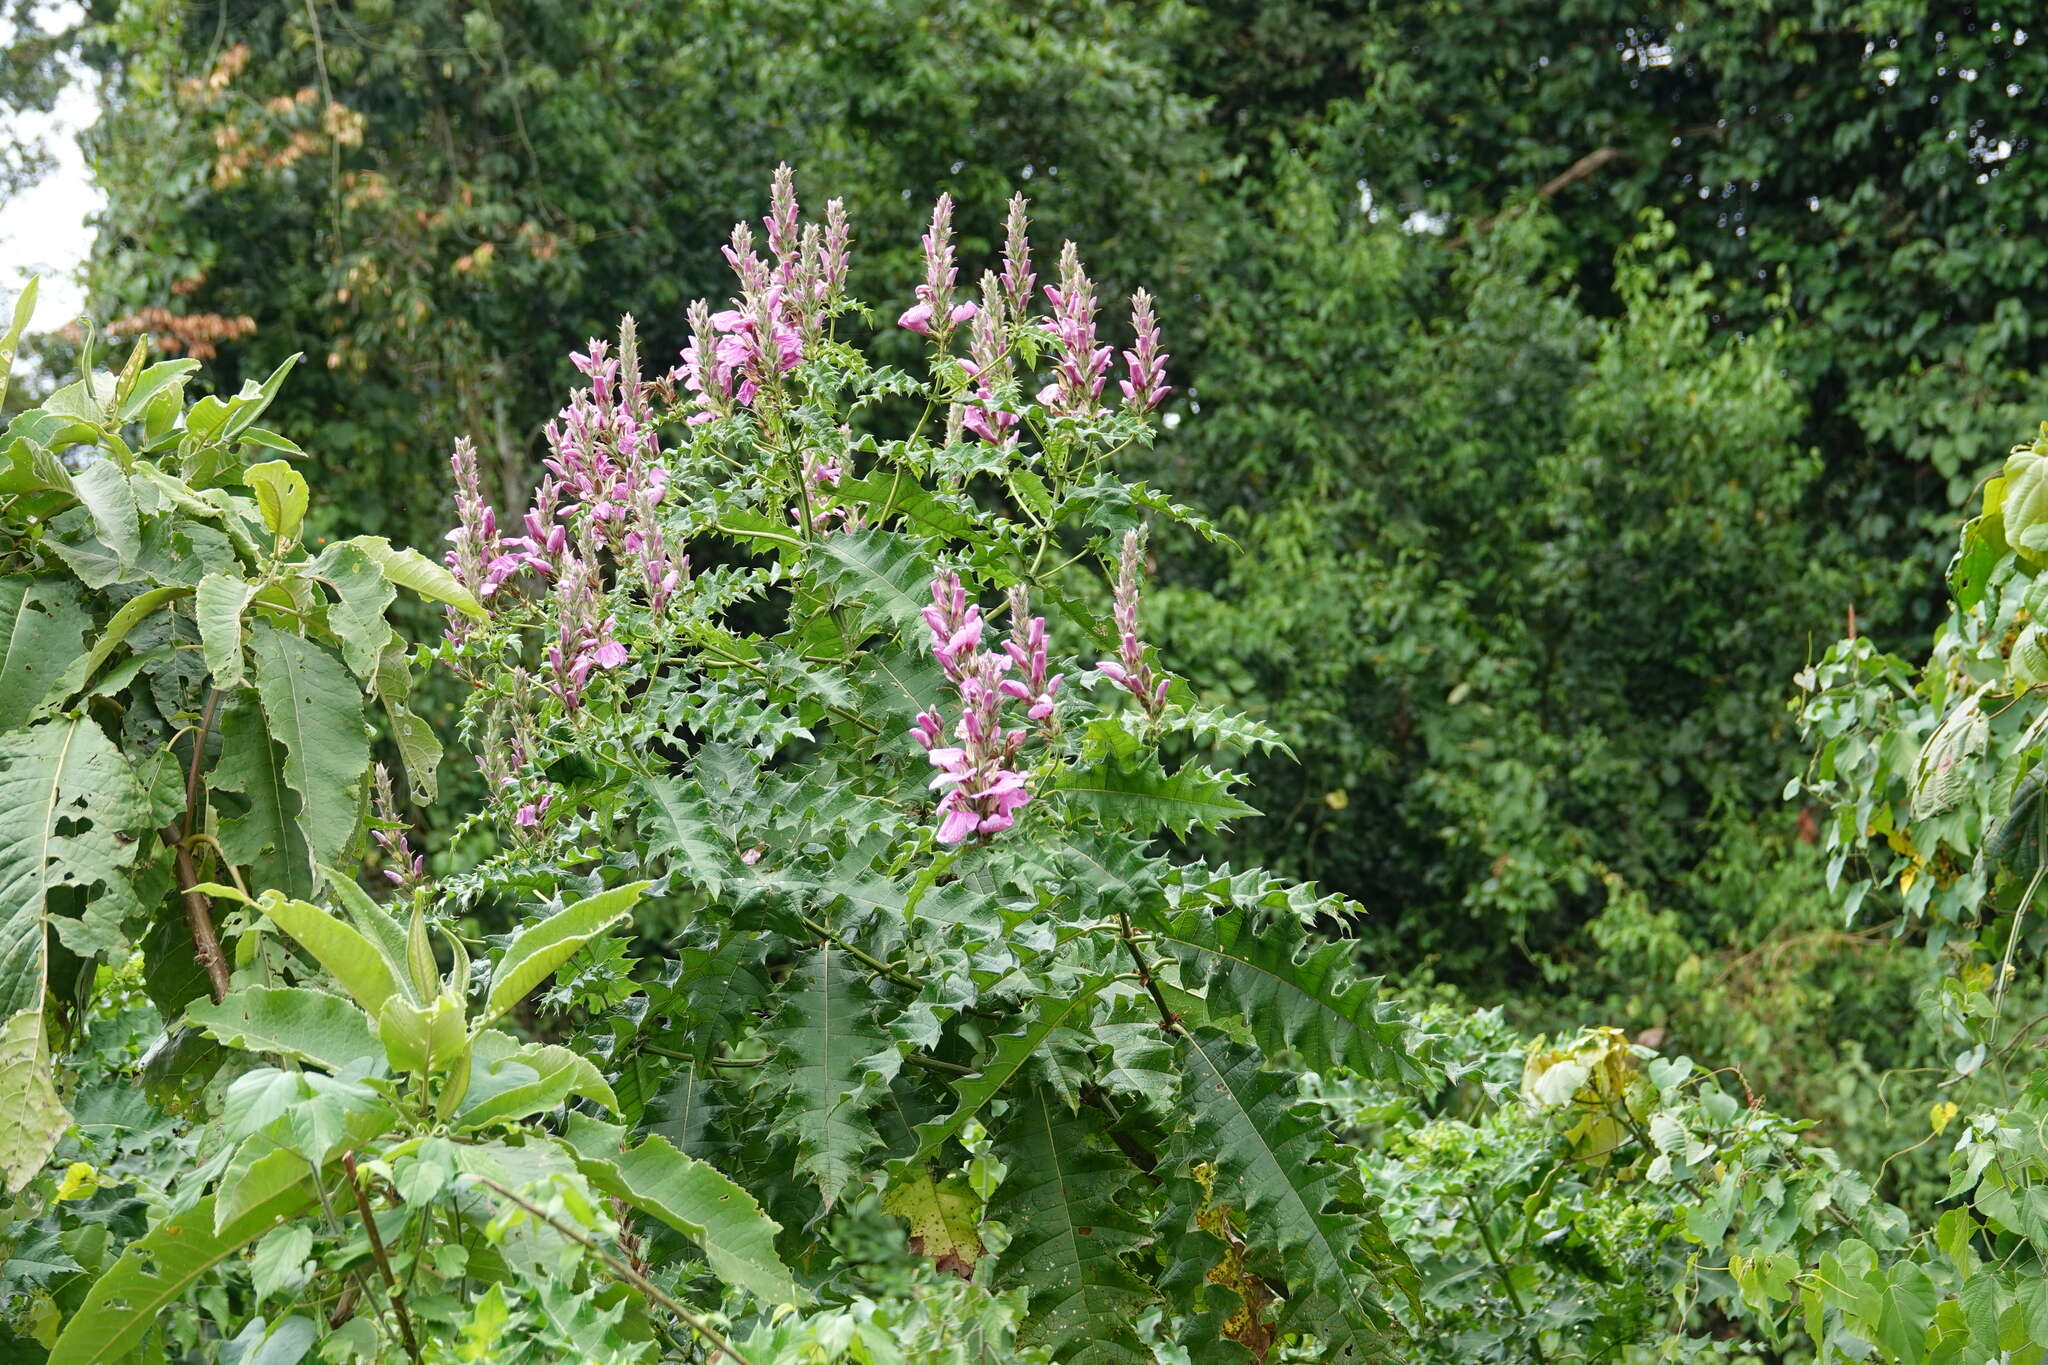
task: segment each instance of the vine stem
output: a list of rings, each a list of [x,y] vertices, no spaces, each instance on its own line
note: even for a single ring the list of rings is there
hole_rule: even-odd
[[[1991,1043],[1996,1044],[1999,1017],[2002,1012],[2002,1003],[2021,926],[2035,894],[2048,870],[2048,863],[2044,863],[2036,869],[2016,910],[2004,956],[2000,967],[1995,989],[1993,1021],[1991,1027]]]
[[[528,1199],[489,1177],[472,1175],[472,1179],[515,1204],[531,1215],[542,1220],[598,1257],[616,1275],[683,1322],[715,1349],[739,1365],[753,1365],[748,1358],[706,1322],[630,1266],[614,1257],[580,1229],[559,1219]]]
[[[342,1158],[349,1185],[364,1225],[371,1250],[387,1290],[387,1298],[395,1312],[408,1356],[415,1365],[419,1365],[422,1360],[409,1314],[394,1275],[371,1209],[358,1179],[354,1153],[349,1151]]]

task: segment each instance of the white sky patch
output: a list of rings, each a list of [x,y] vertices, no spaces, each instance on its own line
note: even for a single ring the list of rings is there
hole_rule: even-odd
[[[81,76],[64,89],[52,114],[22,117],[23,131],[41,138],[56,162],[46,178],[0,208],[0,290],[11,313],[11,301],[30,275],[43,277],[32,326],[33,331],[52,331],[72,321],[83,308],[84,297],[79,275],[93,240],[86,221],[101,205],[77,140],[96,115],[96,102],[88,77]],[[41,17],[46,28],[54,29],[77,19],[80,7],[73,3],[53,6]],[[11,40],[11,33],[0,30],[0,43]]]

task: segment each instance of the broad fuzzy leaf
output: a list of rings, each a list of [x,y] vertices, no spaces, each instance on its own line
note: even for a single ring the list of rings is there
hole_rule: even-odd
[[[1145,914],[1142,918],[1156,945],[1180,961],[1182,987],[1205,994],[1212,1016],[1232,1012],[1242,1016],[1267,1054],[1296,1049],[1310,1070],[1326,1071],[1338,1066],[1390,1082],[1420,1084],[1428,1078],[1428,1062],[1409,1045],[1407,1025],[1397,1007],[1381,998],[1376,979],[1358,975],[1354,944],[1344,940],[1317,945],[1295,920],[1231,910],[1218,915],[1203,907],[1171,914]]]
[[[313,849],[307,844],[300,799],[286,780],[287,751],[272,738],[262,708],[254,697],[246,694],[228,706],[217,723],[222,748],[208,779],[213,791],[239,794],[247,800],[246,810],[220,810],[219,835],[222,850],[233,863],[253,869],[255,883],[298,897],[311,896],[315,885]]]
[[[1092,1110],[1070,1115],[1049,1090],[1036,1086],[1024,1095],[996,1140],[996,1152],[1009,1168],[988,1213],[1010,1230],[1011,1240],[1000,1256],[996,1282],[1030,1291],[1029,1315],[1018,1334],[1025,1344],[1044,1345],[1062,1365],[1148,1365],[1154,1357],[1136,1339],[1133,1322],[1158,1299],[1154,1291],[1130,1270],[1123,1258],[1149,1241],[1146,1226],[1123,1205],[1137,1172],[1125,1156],[1107,1148]]]
[[[383,1050],[372,1035],[369,1017],[349,1001],[329,992],[300,988],[249,987],[235,991],[222,1002],[200,1001],[187,1008],[188,1021],[206,1030],[222,1044],[254,1052],[279,1053],[335,1072],[363,1059],[381,1056]]]
[[[7,1118],[0,1125],[0,1171],[9,1194],[17,1193],[42,1166],[72,1120],[55,1088],[50,1071],[41,1005],[17,1011],[0,1024],[0,1106]]]
[[[0,580],[0,732],[22,726],[70,662],[84,652],[84,635],[92,622],[80,603],[78,591],[70,580],[15,574]]]
[[[311,569],[334,592],[336,599],[327,609],[327,627],[340,644],[343,658],[350,670],[367,686],[376,682],[381,661],[393,638],[393,630],[385,615],[397,592],[378,564],[355,543],[342,541],[324,550]]]
[[[542,921],[527,926],[517,934],[494,969],[487,1001],[476,1025],[486,1025],[505,1013],[584,945],[628,915],[651,882],[641,881],[612,888],[577,902]]]
[[[311,641],[267,625],[257,625],[253,634],[256,685],[272,737],[285,747],[284,779],[300,798],[300,823],[316,864],[334,862],[353,838],[359,817],[360,785],[369,767],[370,749],[365,730],[361,692],[335,656]]]
[[[203,656],[215,686],[226,690],[239,686],[244,678],[244,615],[258,585],[242,578],[215,573],[206,575],[199,583],[195,597],[194,612],[202,643]]]
[[[703,1247],[711,1270],[721,1279],[770,1305],[805,1303],[810,1297],[797,1287],[775,1250],[774,1240],[781,1227],[763,1212],[750,1194],[708,1164],[679,1151],[663,1137],[650,1135],[631,1147],[624,1146],[625,1129],[572,1114],[565,1137],[592,1182],[679,1230]]]
[[[1183,1036],[1179,1051],[1193,1127],[1182,1139],[1183,1165],[1214,1163],[1214,1200],[1246,1213],[1255,1249],[1271,1249],[1270,1264],[1254,1267],[1288,1286],[1283,1325],[1313,1334],[1322,1340],[1325,1361],[1382,1359],[1394,1324],[1371,1290],[1371,1276],[1412,1281],[1412,1273],[1373,1214],[1336,1208],[1341,1170],[1326,1154],[1327,1137],[1319,1127],[1295,1112],[1294,1077],[1262,1070],[1260,1053],[1206,1027]],[[1389,1259],[1372,1266],[1359,1262],[1361,1248],[1379,1248]]]
[[[409,547],[394,547],[384,537],[358,536],[345,543],[356,547],[376,563],[390,582],[425,597],[454,607],[473,618],[482,618],[486,614],[481,605],[448,569]]]
[[[7,1055],[0,1067],[0,1113],[43,1116],[11,1137],[2,1173],[11,1192],[25,1182],[63,1126],[51,1111],[49,1086],[40,1055],[43,1043],[40,1025],[24,1026],[18,1018],[26,1011],[39,1019],[44,1004],[50,893],[74,887],[86,895],[88,922],[117,921],[135,906],[126,876],[151,809],[125,761],[94,723],[75,716],[0,736],[0,1018],[7,1019]]]
[[[890,1078],[901,1061],[887,1033],[875,1021],[876,998],[860,970],[838,949],[824,948],[809,956],[784,992],[779,1026],[767,1036],[782,1048],[778,1061],[787,1068],[787,1094],[776,1128],[798,1142],[798,1169],[816,1180],[828,1209],[859,1173],[862,1156],[880,1142],[866,1113],[876,1083]]]
[[[1052,786],[1070,805],[1094,812],[1113,824],[1141,833],[1163,827],[1182,837],[1193,827],[1216,830],[1229,820],[1260,813],[1230,793],[1240,779],[1191,762],[1170,776],[1153,771],[1132,771],[1110,761],[1090,769],[1063,774]]]
[[[49,1365],[98,1365],[119,1359],[139,1344],[165,1311],[178,1302],[203,1275],[241,1253],[283,1219],[295,1215],[313,1202],[312,1190],[299,1185],[286,1190],[215,1232],[213,1197],[208,1197],[162,1222],[128,1246],[114,1266],[96,1281],[81,1307],[71,1316],[49,1355]]]

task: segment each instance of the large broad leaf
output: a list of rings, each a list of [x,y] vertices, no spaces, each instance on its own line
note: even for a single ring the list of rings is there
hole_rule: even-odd
[[[84,652],[84,636],[91,623],[69,578],[38,578],[19,573],[0,580],[0,732],[21,727],[67,666]]]
[[[282,1054],[335,1072],[363,1059],[381,1056],[383,1050],[371,1033],[369,1017],[349,1001],[331,993],[309,989],[252,987],[235,991],[222,1002],[200,1001],[188,1007],[187,1020],[206,1030],[221,1043],[253,1052]]]
[[[244,676],[244,615],[257,589],[256,583],[222,574],[208,574],[198,585],[195,602],[195,616],[201,639],[203,655],[216,687],[227,689],[239,686]]]
[[[90,648],[70,661],[44,697],[38,711],[44,713],[58,709],[85,685],[142,621],[171,601],[192,590],[181,585],[164,585],[145,590],[130,599],[111,617]]]
[[[775,1251],[774,1239],[781,1226],[767,1216],[749,1193],[708,1164],[680,1152],[663,1137],[650,1135],[631,1147],[623,1146],[624,1129],[572,1114],[565,1137],[592,1182],[684,1233],[703,1247],[712,1272],[728,1283],[771,1305],[804,1303],[810,1297],[797,1287]]]
[[[449,570],[409,547],[394,547],[383,537],[359,536],[345,543],[360,550],[376,563],[389,581],[425,597],[454,607],[472,617],[480,618],[486,615],[484,608]]]
[[[1050,1091],[1036,1086],[1022,1097],[1012,1117],[997,1135],[996,1152],[1009,1169],[988,1211],[1009,1230],[1011,1240],[1000,1256],[997,1284],[1029,1289],[1029,1315],[1018,1332],[1022,1343],[1046,1346],[1061,1365],[1149,1365],[1154,1356],[1135,1337],[1134,1321],[1158,1300],[1154,1290],[1130,1270],[1123,1258],[1149,1241],[1146,1225],[1123,1205],[1137,1172],[1127,1157],[1107,1148],[1092,1109],[1070,1114]]]
[[[1388,1355],[1392,1319],[1371,1289],[1375,1275],[1406,1288],[1414,1274],[1375,1215],[1336,1207],[1342,1170],[1327,1154],[1324,1130],[1296,1112],[1295,1078],[1261,1069],[1261,1053],[1206,1027],[1183,1036],[1179,1050],[1193,1126],[1183,1139],[1182,1165],[1212,1164],[1214,1201],[1243,1211],[1253,1232],[1253,1267],[1288,1291],[1282,1326],[1318,1336],[1328,1362],[1380,1359]]]
[[[117,920],[135,907],[127,877],[150,807],[125,760],[94,723],[76,716],[0,736],[0,1017],[8,1031],[8,1062],[0,1068],[0,1115],[41,1116],[9,1136],[2,1173],[10,1190],[18,1189],[49,1149],[64,1124],[50,1110],[48,1084],[40,1064],[41,1030],[20,1024],[19,1014],[42,1011],[46,977],[49,898],[59,888],[75,888],[85,895],[89,922],[104,912]]]
[[[115,555],[122,566],[132,565],[141,548],[139,515],[133,490],[124,471],[110,459],[102,458],[90,462],[72,476],[73,491],[90,514],[100,541]]]
[[[1238,779],[1192,762],[1170,776],[1151,771],[1130,771],[1112,761],[1089,769],[1062,775],[1053,787],[1069,804],[1092,811],[1123,827],[1141,833],[1164,827],[1183,837],[1193,826],[1214,830],[1229,820],[1260,813],[1230,793]]]
[[[486,1004],[476,1023],[479,1028],[502,1016],[572,956],[577,950],[627,916],[651,882],[639,881],[603,891],[569,906],[546,919],[526,927],[517,934],[494,969]]]
[[[370,748],[365,730],[361,692],[333,654],[300,636],[266,625],[258,625],[253,633],[256,685],[272,738],[285,746],[284,778],[300,800],[299,821],[315,863],[331,863],[339,857],[354,835],[359,815],[360,785],[370,765]]]
[[[1068,991],[1038,995],[1023,1027],[994,1038],[990,1056],[975,1073],[952,1084],[958,1103],[947,1117],[917,1126],[918,1149],[911,1156],[891,1164],[892,1174],[900,1178],[912,1167],[931,1160],[948,1140],[958,1134],[1023,1068],[1027,1061],[1060,1029],[1085,1029],[1095,1008],[1097,995],[1112,981],[1109,976],[1097,976]]]
[[[222,748],[208,779],[214,793],[235,793],[247,799],[241,810],[228,809],[218,800],[220,845],[230,862],[252,869],[255,883],[297,897],[311,896],[315,886],[313,849],[307,844],[300,799],[286,780],[287,751],[271,737],[261,705],[246,693],[226,708],[217,726]]]
[[[48,1365],[100,1365],[120,1359],[142,1342],[151,1327],[208,1272],[241,1253],[283,1219],[297,1214],[313,1202],[313,1192],[303,1184],[287,1189],[215,1232],[214,1199],[207,1197],[161,1223],[127,1247],[117,1262],[96,1282],[55,1343]]]
[[[1309,1069],[1327,1071],[1337,1066],[1400,1084],[1420,1083],[1427,1077],[1427,1061],[1409,1046],[1407,1025],[1397,1008],[1381,999],[1376,980],[1359,974],[1353,944],[1343,940],[1316,946],[1302,925],[1284,916],[1255,916],[1238,909],[1219,915],[1204,906],[1171,915],[1146,912],[1141,917],[1155,944],[1180,961],[1182,987],[1205,994],[1212,1017],[1232,1012],[1241,1015],[1268,1056],[1295,1049]]]
[[[345,663],[366,685],[377,682],[380,663],[393,638],[393,630],[385,614],[395,599],[395,588],[380,566],[354,542],[340,542],[325,549],[315,562],[311,571],[331,588],[336,598],[327,613],[327,626],[340,643]]]
[[[393,996],[407,996],[400,987],[401,974],[394,972],[383,954],[365,935],[326,910],[302,900],[284,898],[271,891],[258,903],[262,911],[323,967],[372,1019],[377,1017]]]
[[[892,1076],[901,1059],[887,1033],[875,1022],[876,999],[863,974],[838,949],[818,949],[790,980],[777,1028],[767,1036],[782,1048],[777,1060],[787,1068],[787,1097],[777,1120],[777,1130],[797,1140],[799,1170],[815,1179],[829,1208],[859,1173],[862,1157],[881,1141],[866,1113],[876,1090]]]
[[[6,1116],[0,1127],[0,1171],[9,1194],[16,1193],[47,1161],[57,1141],[72,1120],[53,1085],[44,1033],[44,1014],[40,1005],[18,1011],[0,1021],[0,1109]]]

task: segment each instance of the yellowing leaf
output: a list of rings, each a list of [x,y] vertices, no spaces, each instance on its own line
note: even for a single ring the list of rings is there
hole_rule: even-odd
[[[1954,1102],[1942,1101],[1931,1106],[1929,1114],[1932,1131],[1939,1135],[1960,1111]]]

